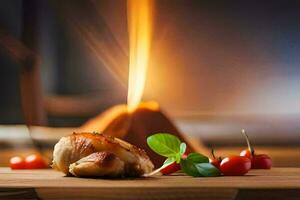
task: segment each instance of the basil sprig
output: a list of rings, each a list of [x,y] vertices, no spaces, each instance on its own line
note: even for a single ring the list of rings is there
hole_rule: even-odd
[[[150,148],[155,152],[160,155],[166,157],[170,160],[175,161],[178,163],[180,162],[180,158],[184,153],[186,149],[186,144],[181,142],[176,136],[170,134],[158,133],[147,138],[147,143]]]
[[[187,174],[191,176],[197,177],[204,176],[202,177],[218,176],[220,175],[220,171],[215,167],[211,164],[209,163],[209,159],[205,156],[201,154],[197,153],[192,153],[188,155],[186,159],[182,159],[180,163],[181,167],[182,170]]]
[[[186,152],[186,144],[180,141],[176,136],[166,133],[158,133],[153,135],[152,135],[147,138],[147,144],[153,151],[162,156],[167,157],[163,165],[167,165],[173,162],[180,163],[182,170],[188,175],[195,177],[203,177],[220,176],[220,171],[210,163],[208,157],[205,156],[199,153],[191,153],[186,157],[181,156]]]

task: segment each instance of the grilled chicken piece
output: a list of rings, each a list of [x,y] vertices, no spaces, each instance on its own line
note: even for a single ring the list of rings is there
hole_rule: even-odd
[[[102,177],[106,176],[111,177],[118,177],[123,175],[124,173],[124,162],[112,153],[104,151],[105,152],[97,152],[89,155],[70,165],[69,170],[69,172],[75,176],[82,177]]]
[[[149,158],[143,150],[120,139],[105,135],[96,133],[73,133],[72,135],[61,138],[59,142],[55,145],[53,155],[53,163],[52,167],[57,170],[63,172],[67,175],[72,175],[82,177],[93,177],[106,176],[110,177],[131,176],[141,176],[151,172],[154,167]]]

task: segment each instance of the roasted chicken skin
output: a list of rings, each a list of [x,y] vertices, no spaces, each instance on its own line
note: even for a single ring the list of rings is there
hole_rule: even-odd
[[[137,147],[117,138],[116,138],[102,134],[94,133],[73,133],[72,135],[61,138],[54,148],[53,157],[53,162],[52,167],[57,170],[61,171],[67,175],[72,175],[80,177],[120,177],[124,176],[137,177],[149,173],[153,170],[154,166],[145,152]]]

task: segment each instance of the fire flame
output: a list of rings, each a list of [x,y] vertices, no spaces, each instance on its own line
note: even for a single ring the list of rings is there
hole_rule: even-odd
[[[128,0],[127,3],[128,32],[129,32],[129,73],[128,90],[128,94],[127,101],[129,110],[134,110],[138,105],[141,101],[145,84],[148,65],[149,55],[150,49],[152,22],[152,8],[153,0]]]

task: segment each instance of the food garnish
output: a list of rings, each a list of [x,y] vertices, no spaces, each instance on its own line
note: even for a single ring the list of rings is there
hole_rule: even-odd
[[[270,169],[272,166],[272,162],[271,158],[268,155],[264,154],[256,154],[254,148],[251,146],[249,138],[244,129],[242,129],[242,134],[243,134],[245,138],[247,143],[248,149],[244,150],[240,153],[240,156],[246,157],[250,159],[251,161],[251,168],[254,169]]]
[[[241,156],[231,156],[224,158],[221,163],[219,168],[223,175],[228,176],[241,176],[246,174],[251,168],[251,161],[249,158]]]
[[[175,172],[179,170],[175,164],[179,164],[184,173],[191,176],[196,177],[203,177],[218,176],[222,173],[213,165],[209,162],[209,158],[199,153],[191,153],[187,155],[185,154],[186,148],[186,144],[180,141],[176,136],[166,133],[158,133],[153,135],[152,135],[147,138],[147,144],[152,150],[158,154],[167,158],[162,167],[157,170],[161,172],[173,166],[168,172]]]
[[[211,150],[212,159],[209,159],[211,164],[215,166],[217,168],[221,167],[220,166],[221,160],[222,162],[222,157],[216,157],[214,151],[214,149]]]
[[[40,169],[47,168],[48,166],[48,165],[41,155],[37,154],[33,154],[28,156],[25,158],[25,165],[26,169]]]
[[[10,168],[15,170],[16,169],[40,169],[47,168],[48,166],[47,162],[44,160],[40,154],[31,154],[24,159],[23,157],[19,156],[15,156],[10,159]]]
[[[17,156],[15,156],[11,158],[10,161],[10,168],[15,170],[16,169],[25,169],[25,162],[23,157]]]

